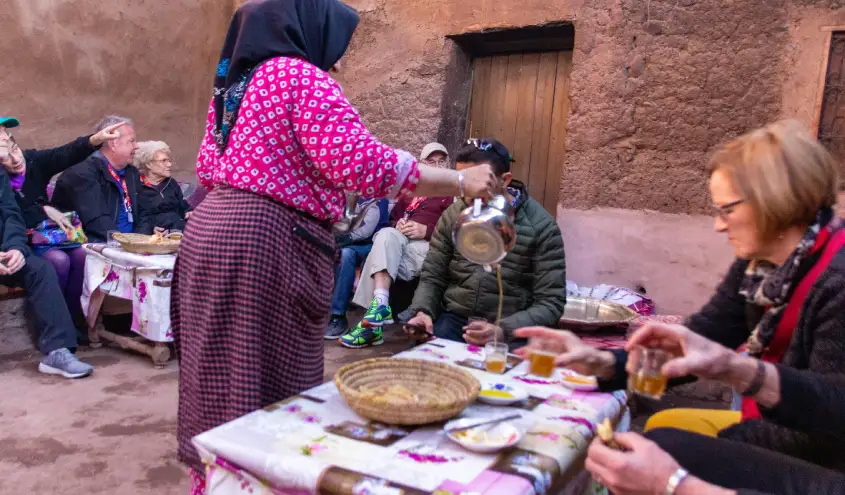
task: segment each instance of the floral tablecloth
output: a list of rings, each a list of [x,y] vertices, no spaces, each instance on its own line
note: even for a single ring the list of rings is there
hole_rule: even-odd
[[[150,340],[156,342],[169,342],[173,341],[170,323],[170,286],[176,255],[139,255],[126,252],[121,249],[89,244],[84,246],[86,253],[85,275],[81,300],[83,309],[90,325],[95,323],[105,296],[111,296],[132,301],[133,312],[132,330]]]
[[[489,417],[517,411],[529,429],[524,438],[515,448],[498,454],[484,455],[466,451],[445,437],[441,426],[414,427],[394,427],[372,423],[360,417],[347,406],[332,381],[282,402],[245,416],[195,437],[194,442],[207,465],[207,494],[212,495],[237,494],[297,494],[314,493],[338,495],[379,494],[447,494],[522,495],[553,493],[601,493],[603,489],[594,485],[582,468],[586,449],[595,432],[595,425],[607,418],[617,421],[617,429],[626,430],[629,419],[623,391],[612,394],[572,391],[560,379],[569,372],[559,369],[550,380],[527,375],[528,363],[512,359],[513,368],[504,375],[491,375],[483,370],[483,350],[473,346],[438,339],[400,354],[395,358],[415,358],[455,364],[467,370],[481,381],[511,382],[526,389],[531,397],[516,406],[496,407],[476,403],[463,412],[463,417]]]

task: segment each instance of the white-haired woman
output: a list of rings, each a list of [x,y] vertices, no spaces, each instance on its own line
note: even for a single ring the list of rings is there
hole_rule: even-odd
[[[165,230],[183,230],[187,219],[190,215],[191,207],[184,198],[180,185],[171,178],[172,160],[171,148],[165,143],[158,141],[147,141],[139,143],[139,148],[135,155],[135,165],[141,173],[142,184],[138,194],[138,223],[135,229],[136,233],[151,234],[158,228]]]

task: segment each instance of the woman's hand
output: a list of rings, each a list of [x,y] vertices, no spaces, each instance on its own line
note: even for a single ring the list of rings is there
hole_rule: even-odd
[[[465,197],[489,199],[493,195],[498,186],[498,181],[489,164],[482,164],[465,169],[460,173],[464,173],[464,193]]]
[[[126,123],[122,122],[120,123],[109,126],[93,135],[89,139],[90,144],[95,147],[99,147],[106,142],[119,138],[120,134],[117,130]]]
[[[67,234],[69,238],[73,229],[72,223],[59,211],[53,207],[48,205],[43,206],[43,210],[47,217],[63,230]]]
[[[611,379],[614,374],[615,356],[610,352],[597,349],[585,343],[572,333],[564,330],[557,330],[541,327],[527,327],[516,330],[513,334],[517,337],[530,339],[528,345],[515,351],[518,356],[527,357],[535,350],[549,352],[557,354],[555,359],[556,365],[566,367],[584,375],[595,376],[601,379]]]
[[[686,376],[691,374],[702,378],[722,381],[726,380],[735,360],[737,353],[692,331],[685,326],[654,323],[649,323],[634,333],[625,347],[629,350],[636,346],[663,349],[674,357],[662,367],[662,373],[670,378]]]
[[[605,486],[613,493],[618,495],[651,494],[664,494],[670,478],[680,466],[672,457],[653,442],[635,433],[620,433],[612,438],[627,451],[614,450],[606,446],[599,438],[595,438],[589,448],[585,466],[595,479]]]

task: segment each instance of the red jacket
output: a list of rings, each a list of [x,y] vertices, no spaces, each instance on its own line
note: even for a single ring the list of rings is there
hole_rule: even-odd
[[[453,203],[453,197],[430,197],[425,199],[421,205],[416,209],[409,213],[408,219],[426,226],[425,240],[429,241],[436,225],[442,213]],[[406,211],[413,201],[414,197],[397,201],[391,212],[390,219],[390,226],[395,227],[398,221],[406,215]]]

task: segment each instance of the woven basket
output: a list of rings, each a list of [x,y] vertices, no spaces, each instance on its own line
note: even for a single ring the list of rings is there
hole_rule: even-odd
[[[469,373],[451,365],[423,360],[399,358],[375,358],[360,361],[346,366],[338,371],[334,379],[336,386],[350,407],[362,417],[387,424],[400,425],[422,425],[446,420],[455,417],[477,398],[480,388],[479,382]],[[366,395],[361,392],[361,388],[375,387],[383,385],[400,385],[415,395],[416,399]]]
[[[139,254],[171,254],[178,251],[180,245],[181,235],[178,239],[172,238],[165,238],[158,242],[152,242],[153,236],[140,234],[124,233],[115,233],[112,238],[119,243],[124,251]]]

